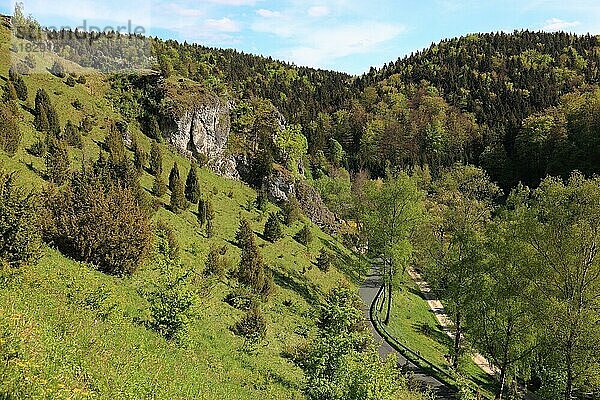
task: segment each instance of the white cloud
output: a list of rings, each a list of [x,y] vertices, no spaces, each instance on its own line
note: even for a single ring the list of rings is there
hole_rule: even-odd
[[[239,6],[255,6],[258,0],[208,0],[208,2],[222,5]]]
[[[552,32],[557,31],[563,31],[571,29],[569,28],[574,28],[580,25],[579,21],[568,22],[557,18],[553,18],[546,20],[541,30]]]
[[[260,9],[256,11],[257,14],[265,18],[273,18],[281,16],[281,13],[277,11],[273,11],[265,9]]]
[[[210,30],[215,30],[221,32],[238,32],[240,29],[239,25],[234,21],[229,18],[225,17],[220,19],[208,19],[204,26]]]
[[[392,24],[366,22],[320,29],[305,33],[304,39],[299,41],[298,45],[282,53],[282,56],[298,64],[325,68],[333,66],[337,59],[352,55],[363,54],[374,51],[376,47],[396,37],[406,30],[401,26]]]
[[[314,6],[308,9],[308,15],[312,17],[322,17],[328,15],[330,12],[329,8],[325,6]]]

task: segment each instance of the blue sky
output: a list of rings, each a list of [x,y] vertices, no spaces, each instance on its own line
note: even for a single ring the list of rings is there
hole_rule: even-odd
[[[594,0],[536,0],[422,0],[418,1],[390,0],[178,0],[151,0],[137,1],[113,0],[23,0],[26,12],[31,14],[45,26],[82,26],[84,19],[88,26],[122,26],[131,21],[134,26],[142,26],[147,34],[219,47],[235,48],[248,52],[266,55],[303,65],[337,70],[357,74],[425,47],[444,38],[454,37],[474,32],[507,31],[526,29],[600,34],[600,1]],[[14,3],[10,0],[0,0],[0,13],[10,13]]]

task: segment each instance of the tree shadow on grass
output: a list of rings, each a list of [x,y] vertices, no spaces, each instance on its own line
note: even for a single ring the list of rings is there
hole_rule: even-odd
[[[452,342],[449,336],[437,327],[435,328],[428,324],[419,322],[412,324],[412,329],[416,332],[423,335],[440,344],[445,347],[449,347],[452,343]]]
[[[347,278],[351,280],[354,284],[360,285],[366,272],[366,264],[359,259],[354,259],[341,251],[337,245],[332,240],[325,238],[320,238],[321,241],[327,249],[334,257],[332,265],[341,272],[345,274]]]
[[[304,298],[310,305],[318,305],[320,302],[320,298],[323,294],[318,286],[308,280],[305,276],[298,272],[284,269],[279,267],[272,268],[272,270],[275,283],[279,286],[293,291]]]

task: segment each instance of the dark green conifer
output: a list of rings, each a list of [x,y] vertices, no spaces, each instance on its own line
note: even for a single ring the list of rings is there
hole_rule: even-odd
[[[174,163],[169,175],[169,189],[174,192],[174,185],[176,180],[182,181],[181,180],[180,175],[177,163]]]
[[[198,202],[197,219],[199,224],[201,228],[205,225],[207,219],[206,218],[206,202],[204,199],[200,198]]]
[[[184,187],[183,183],[178,175],[173,175],[172,179],[170,178],[171,195],[171,199],[170,203],[172,211],[178,213],[186,209],[187,207],[187,202],[185,198],[184,191]]]
[[[149,162],[150,171],[153,175],[157,176],[162,174],[163,170],[163,158],[161,148],[157,142],[153,141],[151,146]]]
[[[206,217],[206,234],[207,238],[210,238],[214,236],[214,224],[215,214],[213,206],[211,201],[208,199],[205,203]]]
[[[73,123],[69,120],[65,126],[64,133],[64,138],[70,146],[72,146],[81,149],[83,145],[83,139],[81,133]]]
[[[328,250],[324,247],[320,250],[320,252],[317,261],[317,265],[320,270],[324,272],[328,272],[331,266],[331,256]]]
[[[50,136],[48,148],[45,157],[46,174],[49,181],[61,186],[69,178],[70,172],[70,163],[67,146],[65,142]]]
[[[276,242],[283,237],[283,232],[281,223],[277,214],[275,213],[271,213],[268,218],[264,230],[264,235],[266,239],[272,242]]]
[[[190,202],[194,204],[198,203],[201,196],[201,192],[200,185],[196,163],[192,163],[191,167],[186,179],[185,189],[185,193],[186,199]]]
[[[161,197],[166,194],[167,190],[167,186],[161,174],[159,174],[154,176],[154,181],[152,191],[153,195],[157,197]]]

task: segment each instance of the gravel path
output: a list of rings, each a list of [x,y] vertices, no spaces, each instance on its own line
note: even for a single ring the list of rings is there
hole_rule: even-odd
[[[432,292],[432,290],[430,286],[414,268],[408,268],[408,273],[419,288],[435,316],[443,331],[454,340],[453,323],[447,314],[440,300],[436,299]],[[480,354],[477,353],[473,355],[473,361],[485,372],[490,375],[494,375],[495,373],[493,366]]]

